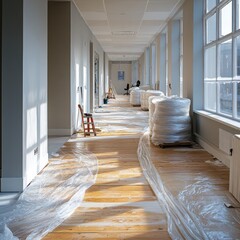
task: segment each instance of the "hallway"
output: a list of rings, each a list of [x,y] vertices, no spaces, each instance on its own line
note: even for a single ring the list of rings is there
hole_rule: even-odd
[[[48,234],[44,239],[104,239],[170,239],[167,230],[167,226],[166,217],[148,183],[143,175],[137,156],[137,149],[141,133],[147,125],[148,117],[148,113],[140,111],[140,108],[131,108],[126,97],[119,96],[118,101],[112,100],[95,114],[95,120],[97,127],[103,130],[99,132],[97,137],[92,137],[82,138],[81,134],[71,138],[64,146],[59,154],[66,154],[64,148],[74,148],[85,149],[95,154],[98,159],[99,166],[96,184],[87,191],[82,204],[73,214],[57,228],[53,232]]]
[[[229,169],[198,145],[194,144],[192,148],[182,147],[161,148],[150,143],[146,130],[148,125],[148,112],[142,110],[138,107],[130,107],[128,96],[118,96],[117,99],[111,99],[109,103],[98,109],[94,115],[98,133],[96,137],[92,136],[84,138],[81,132],[74,135],[64,144],[56,155],[49,159],[49,163],[24,191],[12,209],[0,215],[0,225],[4,222],[4,234],[10,239],[11,233],[21,239],[28,239],[66,240],[90,239],[94,240],[109,239],[115,240],[132,239],[137,240],[178,239],[237,239],[240,235],[240,211],[239,204],[228,191],[229,183]],[[233,208],[226,208],[225,203],[231,204]]]
[[[96,137],[83,138],[81,133],[72,137],[60,151],[60,155],[67,154],[67,149],[87,150],[93,153],[98,159],[99,168],[96,183],[87,191],[82,204],[75,212],[58,227],[44,238],[45,240],[56,239],[92,239],[96,240],[103,239],[133,239],[137,240],[174,239],[180,236],[184,239],[234,239],[240,236],[239,226],[240,214],[239,208],[227,209],[223,203],[230,203],[234,206],[238,206],[237,202],[228,191],[229,179],[229,169],[211,155],[196,144],[192,148],[186,147],[175,147],[163,149],[150,145],[147,139],[147,135],[143,133],[148,125],[148,113],[137,107],[131,107],[128,101],[128,97],[118,96],[117,100],[110,100],[109,104],[98,109],[95,118],[97,128],[101,130]],[[151,184],[152,189],[143,174],[143,168]],[[170,238],[168,230],[172,233]]]

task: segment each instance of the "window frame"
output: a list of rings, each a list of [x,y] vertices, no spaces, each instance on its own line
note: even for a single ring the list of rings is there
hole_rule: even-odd
[[[204,5],[203,27],[204,37],[204,43],[203,50],[204,58],[203,56],[204,65],[203,63],[204,71],[203,83],[204,87],[204,97],[203,95],[204,103],[204,110],[219,115],[238,121],[240,121],[240,111],[239,114],[237,108],[240,103],[237,101],[238,97],[238,87],[240,83],[240,75],[237,75],[238,64],[240,68],[240,61],[238,63],[237,56],[237,48],[238,50],[237,41],[238,36],[240,41],[240,25],[238,30],[237,27],[237,18],[240,14],[237,8],[237,2],[233,0],[216,0],[216,6],[207,12],[206,4],[208,0],[204,0]],[[221,44],[231,39],[231,77],[220,77],[220,50]],[[232,104],[230,110],[232,109],[231,115],[226,114],[221,111],[221,95],[220,91],[221,85],[225,83],[232,83]],[[223,8],[230,3],[232,4],[232,31],[224,36],[220,36],[221,24],[220,14]],[[206,50],[216,46],[216,74],[215,78],[211,79],[206,79],[205,69],[206,59],[205,61],[206,54]],[[206,100],[207,94],[207,90],[206,85],[212,82],[216,82],[216,97],[215,101],[216,107],[216,111],[210,109],[206,107],[210,103]],[[216,40],[209,42],[207,40],[208,36],[207,27],[207,18],[208,20],[212,15],[216,14]]]

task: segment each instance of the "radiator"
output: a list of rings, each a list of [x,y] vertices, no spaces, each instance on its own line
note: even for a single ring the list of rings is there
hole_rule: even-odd
[[[230,179],[229,190],[238,201],[240,202],[240,135],[234,135],[233,140],[233,145],[232,160],[230,164]]]

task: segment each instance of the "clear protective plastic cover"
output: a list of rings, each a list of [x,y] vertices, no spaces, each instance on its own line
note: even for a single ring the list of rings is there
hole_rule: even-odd
[[[65,154],[61,155],[57,158],[50,160],[49,165],[44,169],[40,175],[36,176],[32,182],[23,192],[12,208],[0,214],[0,239],[3,240],[23,239],[34,240],[40,239],[59,225],[72,214],[75,209],[81,205],[86,190],[95,183],[98,167],[97,158],[92,154],[85,150],[77,148],[71,148],[73,152],[69,153],[67,149]],[[64,153],[64,147],[61,151]]]
[[[164,93],[160,91],[156,90],[147,90],[147,91],[142,93],[141,96],[141,109],[143,110],[147,110],[145,111],[149,110],[149,97],[152,96],[164,96]]]
[[[168,231],[172,239],[177,240],[189,239],[200,240],[205,240],[210,239],[214,240],[219,239],[239,239],[240,235],[240,208],[235,208],[229,209],[224,206],[224,201],[229,201],[233,204],[240,206],[234,198],[229,195],[222,196],[221,194],[212,198],[209,198],[213,190],[216,191],[217,185],[211,184],[208,178],[199,176],[195,178],[192,184],[187,184],[177,192],[173,192],[168,189],[160,173],[153,162],[151,156],[151,144],[149,134],[149,132],[144,133],[139,142],[138,151],[138,157],[144,174],[156,195],[167,216],[168,222]],[[208,164],[212,164],[217,167],[221,167],[224,165],[209,160]]]
[[[134,106],[141,105],[140,97],[143,92],[145,92],[144,90],[140,90],[139,88],[137,89],[135,89],[130,92],[130,104]]]
[[[189,114],[190,106],[190,99],[184,98],[179,98],[175,96],[170,97],[162,97],[161,99],[157,99],[152,103],[155,104],[154,111],[153,115],[151,120],[153,124],[151,134],[152,134],[151,138],[153,145],[158,145],[164,143],[172,143],[178,141],[178,142],[191,141],[191,119]]]

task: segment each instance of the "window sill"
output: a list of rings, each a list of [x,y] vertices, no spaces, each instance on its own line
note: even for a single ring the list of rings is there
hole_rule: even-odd
[[[222,116],[202,110],[195,110],[194,113],[198,114],[205,117],[218,122],[227,126],[235,129],[239,131],[240,129],[240,122],[226,118]]]

